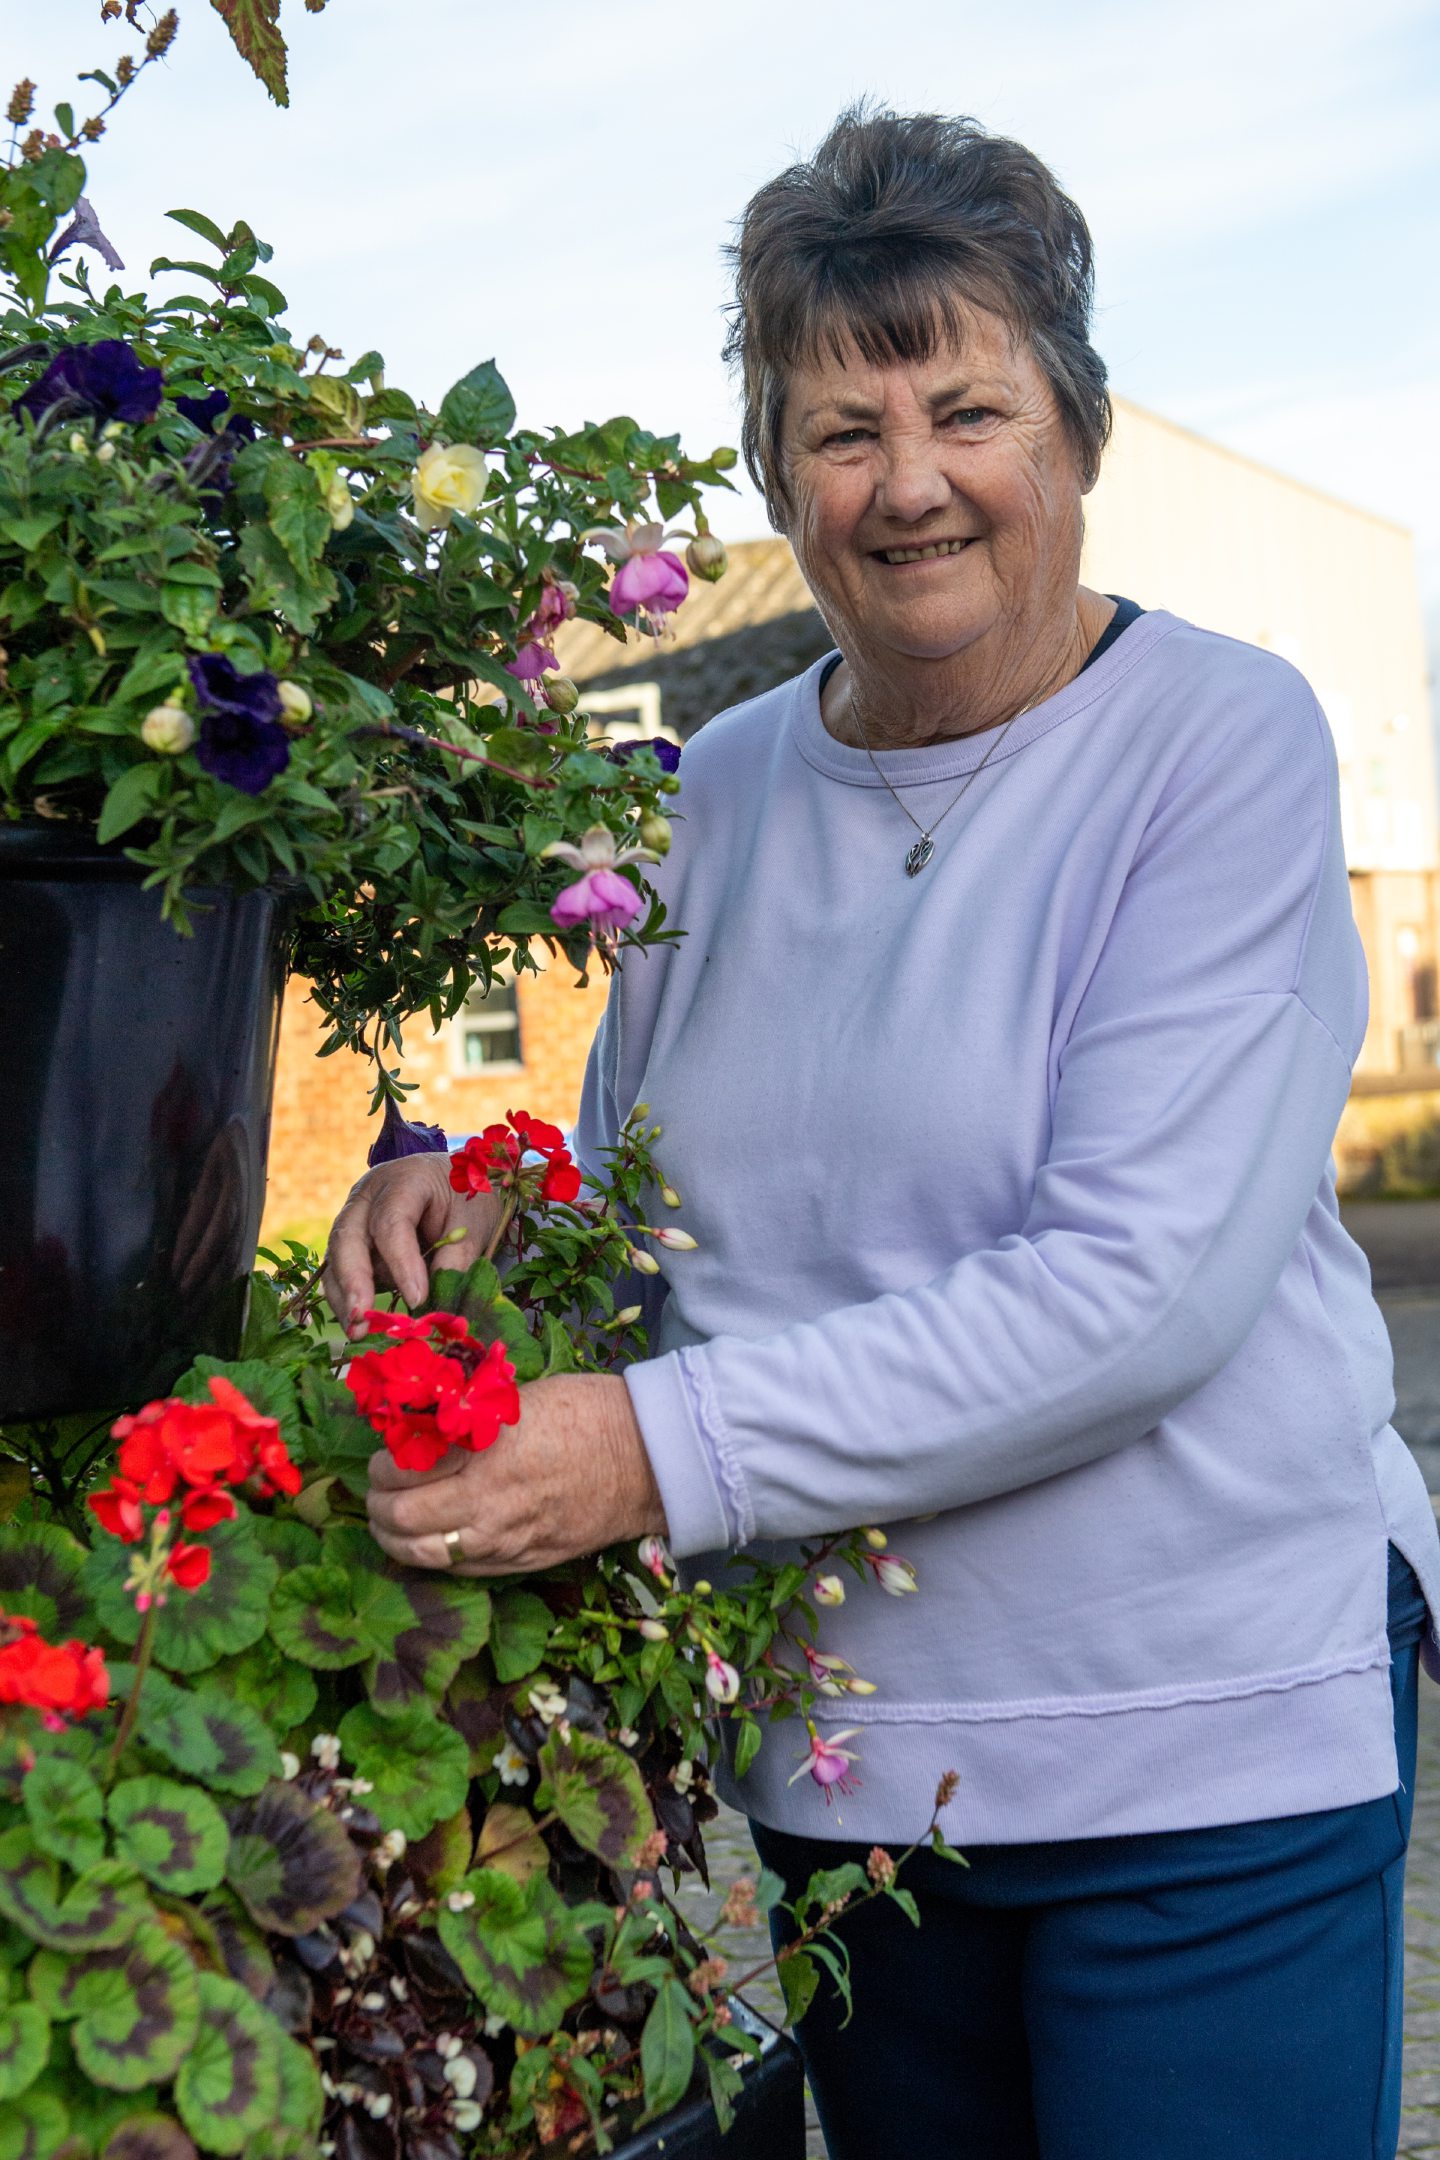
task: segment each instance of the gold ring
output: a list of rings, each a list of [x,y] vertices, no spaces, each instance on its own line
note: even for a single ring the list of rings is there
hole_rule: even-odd
[[[463,1557],[461,1532],[455,1528],[444,1533],[444,1541],[447,1551],[446,1566],[453,1565],[457,1555]]]

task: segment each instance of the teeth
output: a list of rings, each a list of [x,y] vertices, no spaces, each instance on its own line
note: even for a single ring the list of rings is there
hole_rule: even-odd
[[[959,554],[969,543],[965,539],[929,545],[922,548],[892,549],[884,551],[885,560],[891,565],[935,559],[939,557]]]

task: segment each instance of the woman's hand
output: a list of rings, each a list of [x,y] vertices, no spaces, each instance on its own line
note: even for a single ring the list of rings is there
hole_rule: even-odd
[[[465,1237],[444,1249],[444,1265],[464,1271],[485,1250],[498,1224],[502,1202],[496,1194],[460,1195],[450,1187],[448,1154],[427,1153],[380,1165],[357,1181],[332,1228],[324,1265],[323,1286],[330,1307],[352,1336],[365,1333],[358,1316],[373,1306],[377,1284],[395,1289],[413,1309],[421,1305],[428,1295],[429,1279],[426,1254],[453,1230],[464,1229]]]
[[[520,1390],[521,1419],[483,1453],[453,1450],[429,1473],[404,1471],[382,1450],[371,1457],[368,1505],[372,1534],[387,1553],[407,1565],[440,1568],[464,1575],[495,1576],[546,1569],[624,1540],[667,1532],[664,1510],[624,1381],[613,1375],[558,1375],[529,1383]]]

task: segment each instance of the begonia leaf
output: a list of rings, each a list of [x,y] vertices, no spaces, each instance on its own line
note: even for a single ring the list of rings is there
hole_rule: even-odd
[[[59,1888],[59,1864],[39,1847],[29,1826],[13,1828],[0,1837],[0,1910],[35,1941],[53,1949],[78,1952],[118,1945],[133,1931],[148,1908],[140,1878],[128,1863],[106,1859],[84,1870],[62,1897]]]
[[[471,1865],[475,1839],[468,1806],[463,1805],[451,1815],[438,1822],[422,1837],[408,1842],[404,1865],[425,1894],[438,1897],[458,1886]]]
[[[499,2016],[518,2033],[538,2038],[555,2030],[566,2011],[588,1988],[593,1970],[593,1950],[577,1916],[541,1875],[522,1886],[494,1868],[469,1873],[462,1887],[474,1900],[459,1912],[442,1905],[438,1922],[439,1937],[490,2014]]]
[[[124,1779],[110,1793],[106,1810],[115,1833],[117,1854],[130,1862],[154,1885],[179,1896],[211,1888],[222,1880],[229,1843],[227,1826],[214,1801],[200,1788],[154,1775]]]
[[[641,1847],[657,1826],[640,1772],[632,1759],[616,1745],[572,1727],[566,1734],[553,1730],[540,1750],[539,1764],[544,1780],[535,1802],[542,1811],[552,1807],[576,1841],[611,1867],[636,1867]]]
[[[229,1810],[230,1850],[225,1876],[259,1926],[289,1935],[302,1935],[343,1910],[362,1887],[360,1855],[340,1820],[293,1785],[276,1782],[255,1798]]]
[[[387,1828],[397,1828],[408,1837],[421,1837],[443,1819],[455,1813],[465,1800],[469,1777],[469,1752],[460,1735],[436,1716],[428,1705],[416,1705],[382,1717],[372,1705],[354,1706],[341,1721],[338,1734],[345,1755],[374,1787],[366,1802]]]
[[[198,1975],[187,1950],[156,1921],[146,1920],[126,1943],[73,1958],[42,1950],[31,1967],[31,1993],[54,2020],[72,2021],[70,2037],[77,2065],[87,2078],[110,2090],[132,2092],[173,2076],[195,2041],[199,2018]]]
[[[205,1695],[207,1705],[222,1694],[231,1698],[232,1707],[237,1704],[254,1711],[270,1733],[284,1733],[305,1722],[315,1707],[318,1689],[307,1667],[286,1655],[268,1635],[237,1655],[221,1661],[207,1681]],[[259,1789],[259,1781],[252,1787],[231,1783],[227,1789],[241,1792]],[[272,1608],[285,1585],[284,1575],[272,1598]],[[268,1775],[278,1775],[277,1762],[270,1764]]]
[[[197,2160],[196,2148],[192,2139],[171,2116],[149,2111],[130,2116],[114,2130],[104,2147],[99,2160]]]
[[[478,1866],[497,1869],[523,1884],[533,1876],[549,1869],[549,1852],[533,1817],[525,1807],[497,1800],[486,1812],[475,1848],[475,1861]]]
[[[461,1665],[445,1696],[446,1717],[460,1733],[469,1750],[471,1776],[478,1776],[489,1770],[506,1739],[503,1714],[510,1692],[496,1684],[488,1659],[476,1657]]]
[[[245,1649],[264,1633],[270,1596],[280,1572],[277,1562],[259,1548],[249,1516],[242,1514],[204,1534],[213,1559],[209,1579],[193,1592],[172,1588],[158,1614],[153,1652],[157,1663],[173,1672],[194,1673],[213,1665],[220,1657]],[[124,1586],[130,1563],[129,1548],[107,1537],[92,1550],[85,1563],[85,1579],[105,1628],[126,1646],[137,1642],[141,1623],[132,1594]]]
[[[0,2160],[51,2160],[66,2139],[69,2129],[69,2113],[58,2093],[36,2090],[33,2086],[21,2096],[8,2102],[0,2116]]]
[[[228,1978],[206,1972],[199,1976],[200,2024],[198,2035],[175,2080],[175,2100],[182,2122],[201,2147],[222,2155],[241,2154],[249,2140],[274,2122],[280,2099],[280,2028],[240,1985]]]
[[[494,1596],[490,1646],[497,1676],[501,1682],[512,1682],[528,1676],[538,1669],[556,1619],[542,1599],[531,1592],[515,1589],[503,1589]]]
[[[7,2102],[18,2097],[32,2084],[46,2064],[49,2052],[50,2024],[43,2010],[35,2003],[21,2000],[0,2007],[0,2102]]]
[[[79,1872],[105,1857],[104,1794],[94,1777],[80,1764],[56,1755],[40,1755],[23,1780],[22,1799],[32,1832],[41,1849]]]
[[[0,1526],[0,1611],[33,1620],[46,1640],[62,1641],[82,1634],[90,1612],[82,1577],[86,1548],[57,1524],[36,1523]]]
[[[114,2130],[125,2120],[160,2106],[159,2094],[154,2086],[126,2093],[110,2091],[88,2078],[81,2070],[70,2041],[71,2025],[52,2021],[50,2059],[46,2069],[17,2106],[33,2101],[37,2095],[53,2095],[61,2104],[67,2119],[67,2142],[63,2150],[65,2160],[98,2154]],[[0,2123],[12,2111],[0,2111]]]
[[[263,1935],[229,1887],[222,1887],[205,1898],[199,1917],[213,1937],[226,1973],[244,1986],[255,1999],[263,2003],[275,1979],[276,1965]]]
[[[184,1687],[152,1669],[142,1684],[138,1731],[146,1746],[177,1769],[219,1791],[246,1796],[257,1792],[280,1771],[280,1752],[262,1712],[229,1690],[221,1667],[196,1686]],[[252,1656],[258,1645],[242,1655]]]

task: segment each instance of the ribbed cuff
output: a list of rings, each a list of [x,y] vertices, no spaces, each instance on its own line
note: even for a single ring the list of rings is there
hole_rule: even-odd
[[[728,1516],[713,1451],[697,1417],[681,1364],[682,1352],[675,1351],[631,1365],[623,1374],[665,1510],[670,1548],[677,1558],[726,1550],[737,1542]]]

